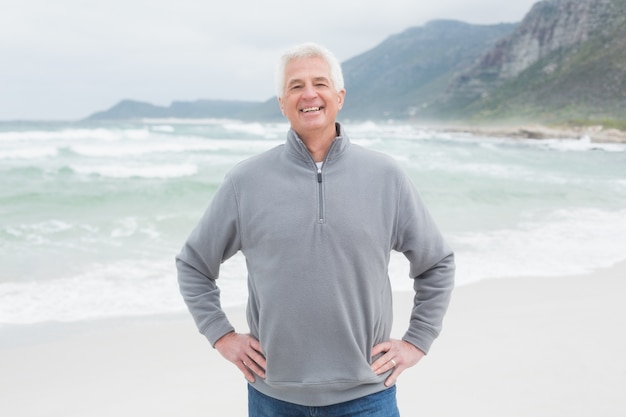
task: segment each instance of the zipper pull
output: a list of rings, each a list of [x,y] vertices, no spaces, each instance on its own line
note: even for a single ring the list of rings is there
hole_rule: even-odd
[[[322,183],[322,173],[321,168],[318,168],[317,175],[317,179],[318,183]]]

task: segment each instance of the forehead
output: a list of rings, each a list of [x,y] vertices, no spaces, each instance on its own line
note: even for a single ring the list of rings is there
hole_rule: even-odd
[[[330,66],[323,58],[314,56],[312,57],[302,57],[291,60],[285,67],[285,78],[287,82],[296,79],[325,78],[330,79]]]

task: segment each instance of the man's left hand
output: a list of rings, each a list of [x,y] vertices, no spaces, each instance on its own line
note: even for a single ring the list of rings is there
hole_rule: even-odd
[[[381,343],[373,347],[372,354],[373,357],[384,352],[371,366],[372,370],[378,375],[382,374],[393,369],[392,373],[388,377],[385,382],[385,386],[389,387],[394,384],[397,378],[404,370],[413,366],[426,354],[414,345],[402,340],[391,339],[389,341]]]

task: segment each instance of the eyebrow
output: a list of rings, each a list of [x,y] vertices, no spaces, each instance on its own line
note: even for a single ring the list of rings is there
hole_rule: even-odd
[[[317,82],[322,81],[330,84],[330,80],[328,78],[321,76],[319,77],[315,77],[313,78],[313,82]],[[301,79],[293,79],[288,81],[287,87],[289,87],[295,84],[301,83],[305,82]]]

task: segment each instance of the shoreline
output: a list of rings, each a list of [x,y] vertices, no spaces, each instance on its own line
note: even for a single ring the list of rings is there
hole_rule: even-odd
[[[449,133],[464,133],[479,136],[518,139],[534,139],[538,140],[549,139],[565,139],[582,140],[588,138],[593,143],[626,143],[626,131],[610,128],[605,128],[601,125],[589,126],[558,126],[552,127],[539,124],[501,125],[452,125],[448,126],[444,125],[434,125],[433,130]]]
[[[584,275],[557,277],[492,278],[456,287],[441,337],[436,340],[430,353],[419,364],[403,373],[398,380],[398,403],[402,416],[409,417],[417,410],[426,415],[457,416],[462,413],[471,416],[555,416],[621,415],[626,409],[623,391],[626,386],[626,337],[621,329],[626,328],[626,314],[621,299],[626,290],[626,262]],[[0,343],[0,389],[3,393],[0,408],[1,414],[25,417],[47,415],[134,416],[138,415],[199,417],[209,415],[224,417],[247,416],[246,384],[239,371],[221,357],[198,332],[189,314],[171,315],[68,324],[35,325],[13,330],[17,343]],[[394,320],[393,337],[400,337],[406,328],[412,301],[412,291],[394,292]],[[243,307],[225,309],[238,331],[245,331],[245,313]]]

